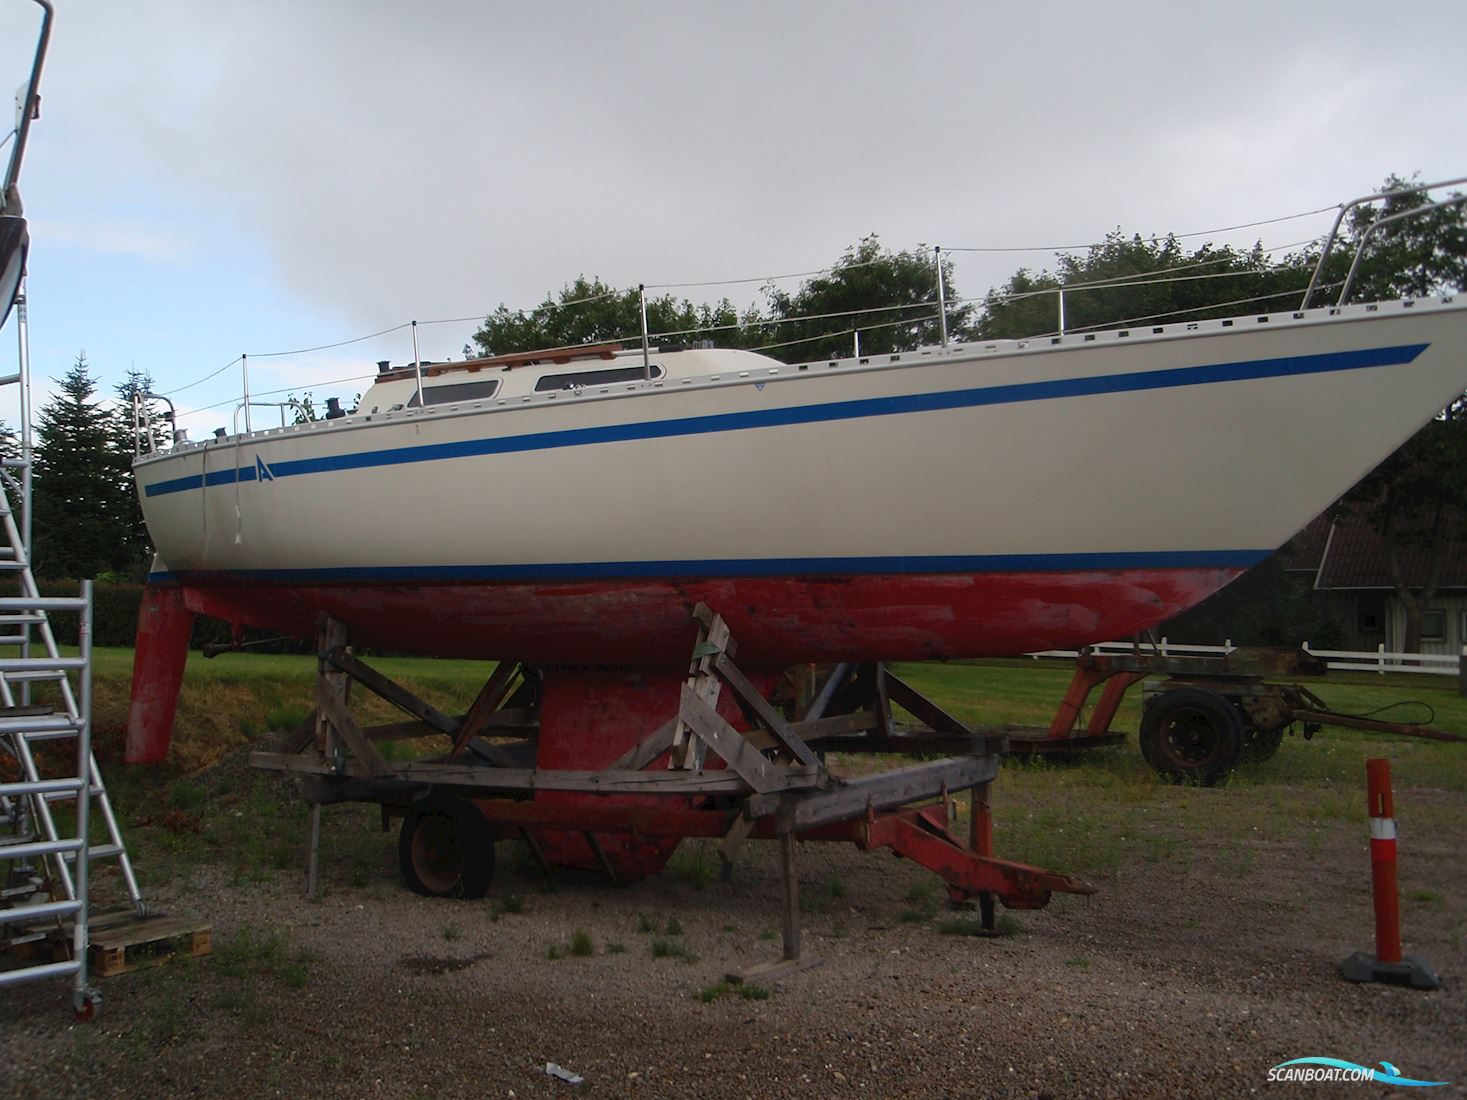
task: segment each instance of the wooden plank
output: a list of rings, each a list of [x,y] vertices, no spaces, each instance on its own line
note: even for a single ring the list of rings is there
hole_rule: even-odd
[[[307,844],[307,878],[306,895],[309,900],[316,900],[318,893],[318,870],[321,816],[322,810],[320,801],[310,804],[308,815]]]
[[[801,925],[799,917],[798,890],[795,855],[796,841],[793,833],[785,833],[780,838],[783,894],[782,921],[783,957],[785,961],[797,961],[801,956]]]
[[[886,676],[885,666],[877,663],[874,667],[874,674],[876,713],[878,718],[878,731],[884,735],[890,735],[892,731],[892,720],[891,707]]]
[[[405,712],[427,723],[439,732],[452,736],[458,732],[458,724],[450,717],[383,675],[339,646],[327,652],[326,659],[330,664],[344,672],[373,692]]]
[[[507,734],[530,734],[538,728],[531,708],[514,708],[494,712],[487,717],[482,732],[486,731],[492,736],[501,736]],[[402,722],[386,723],[363,728],[363,735],[374,741],[390,741],[442,735],[442,731],[422,720],[407,720]],[[455,722],[462,723],[467,715],[451,716]]]
[[[588,831],[583,831],[581,835],[585,839],[610,886],[617,886],[616,873],[595,833]]]
[[[793,724],[792,729],[808,743],[815,743],[831,737],[861,733],[875,730],[879,724],[878,716],[873,712],[862,711],[856,713],[803,721]]]
[[[345,625],[323,613],[317,619],[317,684],[326,683],[345,704],[349,699],[351,678],[325,661],[325,654],[332,649],[346,646],[347,634]],[[315,712],[315,742],[318,753],[326,759],[335,758],[340,741],[326,716],[318,707]]]
[[[385,776],[394,774],[393,767],[364,735],[344,702],[335,695],[331,686],[319,676],[316,681],[316,700],[317,708],[333,730],[345,741],[348,748],[365,767],[370,775]]]
[[[731,864],[740,849],[751,833],[755,824],[754,819],[743,815],[737,816],[720,843],[720,851],[726,865]]]
[[[779,832],[798,831],[852,819],[872,810],[879,812],[937,796],[945,791],[952,793],[994,779],[999,771],[1000,760],[993,756],[957,758],[916,765],[893,772],[859,778],[827,790],[792,794],[754,795],[747,800],[745,813],[756,818],[777,812]]]
[[[560,790],[602,793],[687,794],[710,793],[749,793],[749,783],[731,769],[689,774],[681,770],[623,771],[544,770],[476,768],[448,765],[411,763],[400,766],[399,775],[408,780],[476,788],[506,790]],[[817,787],[823,778],[817,770],[803,767],[786,769],[788,787],[807,789]]]
[[[713,667],[739,699],[788,752],[804,765],[820,765],[819,758],[754,686],[726,654],[718,654],[713,659]]]
[[[757,984],[761,982],[776,982],[800,972],[819,966],[823,962],[820,958],[808,955],[804,955],[797,959],[782,959],[754,965],[740,971],[730,971],[725,974],[726,980],[732,984]]]
[[[593,359],[611,359],[623,346],[619,343],[603,343],[591,345],[577,345],[533,351],[519,352],[455,362],[420,365],[419,369],[425,378],[456,372],[474,373],[488,367],[502,367],[508,369],[528,364],[543,363],[565,364],[573,361]],[[383,381],[416,377],[412,365],[378,373],[376,380]]]
[[[672,718],[648,735],[639,743],[607,766],[607,770],[641,770],[651,763],[660,755],[672,747],[674,732],[677,725],[677,718]]]
[[[693,616],[698,623],[698,640],[693,652],[686,687],[690,688],[715,713],[723,682],[712,674],[712,658],[732,647],[730,633],[724,620],[700,602],[694,609]],[[707,741],[702,739],[686,740],[687,725],[681,710],[673,735],[672,757],[668,765],[701,771]]]
[[[751,746],[740,733],[719,716],[694,688],[684,683],[681,688],[680,721],[719,756],[757,792],[764,793],[785,787],[780,771]]]
[[[1004,749],[1002,739],[993,739],[976,733],[963,736],[952,734],[921,731],[917,732],[896,732],[889,736],[872,733],[863,735],[835,736],[825,739],[821,744],[826,750],[848,753],[874,753],[920,755],[936,753],[946,755],[984,755]]]
[[[950,715],[893,674],[887,671],[884,680],[889,697],[934,731],[966,735],[973,733],[962,722]]]
[[[297,753],[302,752],[312,745],[315,739],[318,720],[318,711],[313,708],[303,721],[297,726],[284,746],[284,751]]]
[[[488,679],[465,715],[458,719],[458,728],[453,749],[454,754],[461,752],[471,739],[484,731],[492,714],[503,700],[519,670],[518,662],[501,660],[492,676]]]
[[[749,783],[730,769],[691,774],[681,770],[615,771],[512,769],[418,762],[398,765],[385,781],[450,786],[473,790],[506,791],[561,790],[600,793],[674,794],[679,795],[726,793],[749,794]],[[314,756],[256,752],[250,755],[250,765],[261,769],[305,774],[336,775],[331,764]],[[816,789],[829,777],[819,769],[797,766],[781,770],[789,789]],[[348,758],[344,771],[346,777],[365,779],[375,778],[359,761]]]

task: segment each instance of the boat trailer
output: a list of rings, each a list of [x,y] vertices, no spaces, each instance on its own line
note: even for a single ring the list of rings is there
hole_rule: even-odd
[[[812,669],[742,669],[735,662],[736,644],[722,618],[700,603],[693,613],[696,635],[689,667],[673,669],[536,668],[501,662],[464,715],[446,715],[351,653],[344,624],[321,616],[314,709],[281,752],[253,752],[253,767],[301,775],[309,813],[307,889],[315,892],[321,808],[336,802],[375,802],[382,807],[383,827],[400,815],[399,857],[408,886],[431,896],[483,897],[493,877],[496,840],[522,837],[547,876],[554,864],[598,871],[615,884],[658,873],[682,838],[718,838],[725,871],[748,839],[780,840],[784,902],[782,959],[730,977],[768,979],[814,964],[801,952],[795,841],[847,841],[864,850],[886,848],[939,874],[955,904],[977,903],[984,929],[994,929],[995,900],[1015,909],[1043,908],[1055,891],[1090,895],[1096,888],[1070,876],[995,857],[989,791],[1007,749],[1007,738],[975,733],[880,664],[837,664],[817,685]],[[827,752],[947,756],[891,770],[842,779],[826,764]],[[347,704],[355,683],[409,714],[411,720],[363,728]],[[431,735],[452,743],[444,755],[406,762],[387,760],[377,744]],[[954,797],[968,790],[971,810],[967,838],[953,835]],[[896,726],[893,704],[923,723],[922,728]]]
[[[1281,648],[1239,648],[1218,656],[1174,656],[1137,647],[1130,653],[1080,652],[1069,687],[1048,729],[1004,727],[1013,754],[1060,755],[1123,743],[1129,735],[1110,728],[1127,690],[1144,680],[1143,712],[1137,740],[1146,763],[1167,779],[1212,785],[1221,781],[1241,762],[1260,762],[1273,757],[1296,722],[1307,740],[1326,725],[1442,741],[1467,742],[1467,737],[1419,724],[1396,723],[1335,711],[1303,683],[1270,681],[1325,676],[1327,663],[1304,650]],[[1086,722],[1080,725],[1086,703],[1097,688],[1101,691]]]

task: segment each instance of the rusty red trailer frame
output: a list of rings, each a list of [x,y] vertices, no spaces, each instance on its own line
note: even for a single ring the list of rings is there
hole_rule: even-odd
[[[970,730],[880,664],[837,664],[817,685],[813,668],[743,670],[734,661],[736,645],[721,617],[700,605],[693,616],[698,630],[689,665],[673,670],[498,667],[465,715],[447,715],[351,654],[342,624],[322,618],[314,710],[283,751],[251,754],[255,767],[301,775],[311,815],[307,889],[314,890],[321,807],[343,801],[378,802],[384,818],[403,816],[400,854],[408,883],[421,892],[477,896],[487,890],[495,840],[522,836],[542,866],[566,865],[598,870],[615,882],[658,872],[681,839],[718,837],[726,868],[748,839],[780,839],[784,890],[784,953],[779,962],[741,974],[769,978],[810,964],[800,948],[794,842],[843,841],[865,850],[888,849],[939,874],[954,902],[976,901],[985,928],[994,928],[994,901],[1022,910],[1043,907],[1054,892],[1093,893],[1096,888],[1065,874],[1001,859],[994,854],[989,789],[1007,750],[1007,739]],[[954,754],[892,770],[843,779],[827,767],[822,753],[837,746],[842,753]],[[366,728],[359,726],[348,704],[351,684],[361,685],[404,711],[413,720]],[[386,760],[375,743],[429,734],[447,737],[452,747],[440,757],[402,762]],[[954,799],[966,790],[971,798],[968,836],[953,834]],[[894,703],[925,725],[899,729],[892,719]]]
[[[1170,655],[1138,645],[1131,653],[1080,652],[1069,686],[1048,729],[1004,727],[1012,753],[1060,754],[1124,743],[1129,734],[1113,730],[1111,725],[1128,690],[1138,683],[1147,683],[1138,740],[1143,756],[1154,769],[1170,778],[1212,783],[1223,779],[1240,760],[1260,761],[1273,756],[1290,726],[1301,724],[1307,739],[1326,725],[1443,741],[1466,742],[1467,737],[1419,724],[1390,722],[1335,711],[1303,683],[1272,681],[1325,676],[1328,664],[1306,651],[1282,648],[1242,647],[1217,656]],[[1101,692],[1082,728],[1085,708],[1097,687]]]

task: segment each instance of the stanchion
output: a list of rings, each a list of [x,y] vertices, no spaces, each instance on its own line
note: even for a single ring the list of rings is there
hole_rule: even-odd
[[[1384,759],[1366,760],[1373,899],[1376,929],[1376,953],[1355,952],[1341,964],[1341,974],[1348,980],[1358,982],[1377,981],[1408,985],[1420,989],[1437,989],[1440,983],[1432,969],[1416,956],[1403,958],[1401,954],[1396,833],[1389,761]]]

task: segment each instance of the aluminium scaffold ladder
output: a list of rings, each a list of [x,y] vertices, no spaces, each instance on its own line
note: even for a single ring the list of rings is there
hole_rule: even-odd
[[[89,1017],[99,998],[88,983],[89,918],[92,862],[115,857],[130,900],[140,917],[147,913],[91,744],[92,583],[84,580],[79,597],[41,597],[31,570],[28,549],[10,502],[18,496],[29,509],[28,463],[22,459],[0,459],[0,570],[16,576],[19,595],[0,598],[0,648],[16,647],[19,655],[0,657],[0,763],[7,766],[0,785],[0,955],[69,930],[70,958],[0,969],[0,987],[49,977],[72,976],[74,1006],[79,1016]],[[74,613],[79,616],[77,656],[62,656],[50,623],[50,613]],[[100,817],[105,838],[100,844],[91,841],[94,809]],[[46,695],[46,705],[32,705],[32,686]],[[75,753],[57,752],[59,742],[74,741]]]

